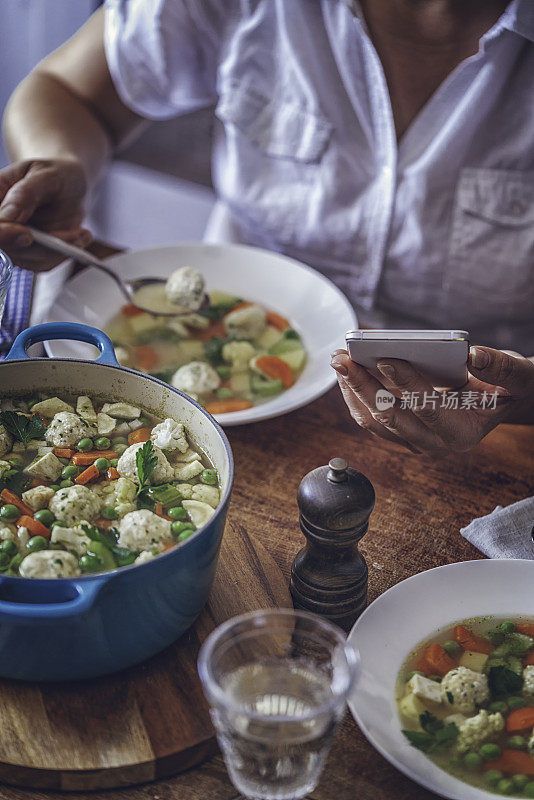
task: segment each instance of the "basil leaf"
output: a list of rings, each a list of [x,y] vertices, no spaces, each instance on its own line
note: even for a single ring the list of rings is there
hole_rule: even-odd
[[[435,743],[434,738],[427,733],[423,732],[404,730],[402,732],[406,738],[407,738],[411,745],[424,752],[431,752],[435,747]]]

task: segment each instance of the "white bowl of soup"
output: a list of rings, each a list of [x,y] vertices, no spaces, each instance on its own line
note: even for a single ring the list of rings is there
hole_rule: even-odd
[[[534,789],[534,756],[529,755],[534,723],[534,698],[529,694],[534,667],[534,598],[530,590],[534,576],[533,561],[512,560],[481,560],[448,565],[421,573],[394,586],[371,604],[352,629],[348,640],[358,647],[361,658],[360,678],[348,704],[363,733],[385,758],[406,775],[439,795],[456,800],[479,800],[497,795],[527,798]]]
[[[107,330],[125,358],[125,365],[155,375],[171,384],[178,368],[194,361],[206,362],[219,372],[220,381],[211,394],[195,396],[224,426],[244,424],[281,415],[303,406],[320,396],[335,384],[335,377],[329,365],[331,351],[343,345],[345,332],[357,325],[356,315],[348,301],[333,283],[316,271],[290,258],[253,247],[230,245],[181,244],[120,254],[109,259],[109,263],[127,279],[153,275],[167,277],[179,267],[192,266],[202,274],[212,301],[213,318],[200,319],[201,326],[187,325],[185,332],[178,317],[173,331],[168,319],[150,319],[150,315],[122,314],[124,299],[115,285],[96,270],[86,269],[65,284],[49,315],[49,321],[81,321]],[[243,304],[258,306],[265,311],[267,325],[256,335],[244,340],[253,348],[243,362],[242,354],[221,352],[225,343],[233,339],[224,328],[224,316]],[[58,341],[47,344],[48,353],[54,357],[92,358],[94,351],[86,344]],[[262,360],[257,371],[247,367],[254,356]]]

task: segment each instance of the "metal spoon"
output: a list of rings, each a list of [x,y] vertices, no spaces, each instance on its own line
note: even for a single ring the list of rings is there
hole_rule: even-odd
[[[195,310],[177,307],[176,311],[157,311],[141,306],[135,299],[135,295],[140,289],[149,285],[159,284],[165,286],[167,279],[149,277],[130,280],[124,280],[119,274],[103,261],[86,251],[40,230],[27,226],[35,242],[39,244],[87,266],[94,267],[102,271],[115,282],[123,295],[129,302],[144,312],[159,316],[167,316],[172,317],[189,315],[205,309],[209,304],[209,298],[205,295],[201,306]]]

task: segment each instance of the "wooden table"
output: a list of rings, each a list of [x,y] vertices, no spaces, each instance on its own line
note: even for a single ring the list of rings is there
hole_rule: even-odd
[[[534,494],[534,426],[501,426],[469,453],[452,455],[440,462],[412,454],[382,440],[375,439],[354,425],[336,388],[314,403],[282,418],[227,430],[236,461],[236,478],[229,518],[246,528],[271,553],[288,580],[293,557],[304,543],[298,524],[296,493],[301,477],[311,469],[324,464],[333,456],[341,456],[368,476],[375,488],[377,498],[369,530],[361,545],[370,571],[369,602],[393,585],[415,573],[443,564],[482,557],[458,532],[474,517],[489,513],[498,504],[505,505]],[[337,736],[320,783],[309,800],[429,800],[437,795],[419,787],[401,774],[371,747],[348,714]],[[73,800],[230,800],[239,796],[228,780],[222,759],[216,756],[197,768],[171,779],[124,790],[67,794]],[[0,800],[64,800],[66,795],[24,790],[0,786]]]

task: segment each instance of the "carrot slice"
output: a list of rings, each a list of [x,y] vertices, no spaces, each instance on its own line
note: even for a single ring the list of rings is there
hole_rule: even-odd
[[[486,654],[490,654],[494,648],[490,641],[474,634],[465,627],[461,625],[457,625],[454,630],[454,638],[458,644],[460,644],[464,650]]]
[[[223,338],[227,336],[227,332],[225,326],[223,322],[219,320],[214,322],[207,328],[199,333],[198,336],[202,341],[208,341],[212,338],[216,337]]]
[[[426,649],[419,657],[416,664],[416,669],[422,672],[427,676],[433,674],[429,664],[426,658]]]
[[[27,528],[30,533],[34,536],[41,536],[47,539],[49,539],[51,535],[51,530],[46,526],[31,516],[27,515],[22,515],[17,521],[17,526]]]
[[[499,757],[496,759],[485,762],[483,766],[484,771],[493,770],[498,770],[504,773],[511,774],[522,774],[530,776],[534,775],[534,759],[527,753],[520,750],[504,749]]]
[[[249,301],[241,301],[231,308],[232,312],[250,307],[255,304]]]
[[[449,655],[440,644],[435,642],[430,645],[425,652],[424,657],[432,674],[435,675],[445,676],[450,670],[455,668],[457,664]]]
[[[152,430],[152,427],[143,427],[145,428],[140,428],[128,434],[128,441],[130,445],[134,444],[149,441]]]
[[[110,451],[91,451],[83,453],[76,453],[72,458],[73,464],[77,466],[87,466],[94,463],[99,458],[104,458],[111,460],[119,457],[115,451],[108,450]]]
[[[257,368],[271,379],[280,379],[284,388],[288,388],[293,385],[294,381],[293,373],[288,364],[276,356],[259,356],[255,361]]]
[[[71,459],[75,455],[77,451],[73,449],[67,448],[61,448],[57,447],[53,449],[53,453],[56,457],[61,458]]]
[[[106,471],[106,476],[108,480],[117,480],[120,478],[120,474],[116,468],[115,467],[111,467]]]
[[[127,304],[122,307],[121,311],[124,316],[128,317],[132,317],[137,316],[144,313],[143,311],[133,304]]]
[[[249,400],[229,399],[227,400],[219,400],[209,403],[205,406],[208,413],[215,415],[220,414],[245,410],[251,408],[253,405]]]
[[[104,518],[105,517],[99,517],[94,521],[94,525],[99,528],[107,530],[115,524],[116,524],[116,521]]]
[[[534,665],[534,651],[529,652],[523,661],[523,665],[525,666]]]
[[[0,494],[0,498],[7,504],[13,505],[23,514],[33,518],[34,510],[27,505],[14,493],[7,489],[3,489]]]
[[[516,623],[516,630],[521,633],[530,636],[534,638],[534,623]]]
[[[534,707],[526,706],[512,711],[508,717],[506,723],[506,729],[510,732],[517,732],[534,728]]]
[[[290,327],[289,321],[281,315],[275,312],[269,311],[266,314],[266,319],[267,323],[281,331],[282,331]]]
[[[139,367],[145,370],[151,370],[158,364],[159,358],[154,348],[146,343],[142,345],[138,345],[136,349],[136,357]]]
[[[100,473],[99,469],[93,464],[86,469],[76,477],[75,482],[79,485],[83,485],[99,477]]]

